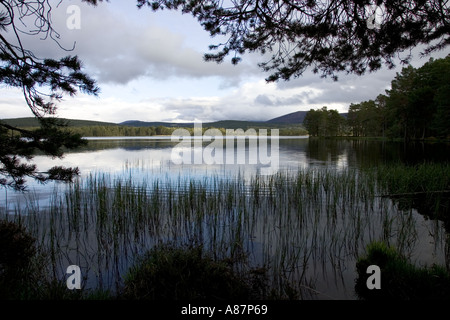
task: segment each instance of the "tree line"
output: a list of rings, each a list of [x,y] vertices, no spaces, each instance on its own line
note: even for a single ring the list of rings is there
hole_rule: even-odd
[[[311,109],[305,116],[303,123],[305,127],[308,131],[310,136],[338,136],[347,135],[346,120],[343,116],[339,114],[337,110],[329,110],[325,105],[323,108],[317,110]]]
[[[174,128],[170,128],[162,126],[152,127],[144,127],[122,126],[106,126],[96,125],[94,126],[71,127],[67,128],[73,133],[78,134],[84,137],[95,137],[118,136],[146,136],[165,135],[169,135],[173,132]]]
[[[95,137],[118,136],[156,136],[161,135],[170,136],[175,130],[181,127],[152,126],[146,127],[120,126],[104,126],[96,125],[94,126],[72,127],[66,128],[73,134],[77,134],[86,137]],[[309,133],[302,127],[296,126],[294,127],[285,127],[279,128],[279,134],[283,136],[297,136],[306,135]],[[207,129],[218,129],[223,136],[227,134],[225,128],[204,127],[202,130],[203,135]],[[182,127],[185,129],[192,135],[194,135],[194,128],[188,127]],[[271,134],[270,128],[267,128],[267,135]],[[259,132],[259,128],[255,128],[257,134]],[[246,132],[246,128],[241,129]]]
[[[432,138],[445,139],[450,138],[450,54],[446,58],[438,59],[431,59],[420,68],[409,66],[402,69],[391,82],[391,88],[383,94],[379,94],[375,99],[351,104],[348,111],[347,117],[342,116],[335,110],[329,110],[325,107],[317,110],[312,109],[305,115],[304,124],[311,136],[342,136],[400,138],[406,140],[412,140]]]

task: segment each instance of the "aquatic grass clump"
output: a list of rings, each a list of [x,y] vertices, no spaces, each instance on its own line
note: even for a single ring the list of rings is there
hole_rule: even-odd
[[[402,211],[407,211],[415,209],[426,218],[440,220],[444,222],[446,230],[450,231],[450,163],[422,163],[413,166],[409,166],[401,164],[377,167],[377,180],[380,185],[380,190],[383,197],[388,197],[394,200]]]
[[[421,164],[413,165],[395,164],[383,165],[376,168],[377,176],[378,180],[381,184],[385,191],[392,195],[427,193],[441,193],[450,192],[450,163],[419,163]]]
[[[216,261],[200,246],[189,246],[177,247],[172,245],[164,244],[154,247],[137,260],[135,265],[131,267],[125,276],[124,288],[119,296],[123,299],[140,300],[226,300],[237,299],[241,300],[256,299],[265,299],[264,270],[250,271],[247,275],[237,274],[232,267],[232,259]]]
[[[82,296],[80,292],[72,292],[68,291],[64,283],[57,281],[48,272],[50,269],[48,265],[49,261],[47,252],[39,247],[36,240],[27,229],[22,224],[2,219],[0,222],[0,300],[30,300],[53,299],[78,299]]]
[[[35,283],[32,270],[32,262],[37,253],[35,245],[35,239],[28,233],[24,227],[19,224],[4,220],[0,220],[0,298],[5,299],[23,298],[30,295]]]
[[[394,248],[382,242],[372,242],[367,247],[367,253],[358,259],[356,266],[358,275],[355,286],[355,291],[360,299],[369,300],[450,300],[450,275],[447,268],[434,264],[430,267],[426,266],[422,267],[417,266],[409,261],[405,256],[401,254]],[[381,289],[368,289],[366,282],[369,276],[366,269],[371,265],[375,265],[379,267],[381,271],[380,277]]]

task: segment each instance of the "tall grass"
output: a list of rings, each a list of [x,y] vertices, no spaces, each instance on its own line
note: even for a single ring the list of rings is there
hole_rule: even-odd
[[[358,276],[355,287],[358,296],[362,299],[372,300],[376,299],[381,300],[448,300],[450,297],[450,273],[443,267],[434,264],[430,266],[418,266],[410,262],[408,258],[398,253],[396,249],[381,242],[372,242],[367,247],[367,253],[359,258],[356,265],[357,267]],[[382,284],[380,290],[371,290],[367,288],[366,281],[368,276],[366,270],[371,265],[377,265],[382,271]]]
[[[66,267],[71,264],[78,264],[83,271],[83,287],[119,292],[129,268],[145,253],[158,244],[170,243],[179,246],[199,244],[216,260],[232,260],[236,273],[260,267],[267,269],[271,293],[278,298],[353,298],[352,283],[348,281],[348,274],[354,272],[356,259],[368,242],[379,240],[388,241],[407,255],[413,251],[418,241],[416,217],[413,212],[403,213],[389,197],[378,197],[390,175],[377,180],[381,173],[376,171],[362,173],[352,169],[341,170],[325,169],[301,169],[303,170],[282,172],[269,176],[255,176],[245,179],[241,176],[227,178],[212,176],[199,179],[178,177],[150,179],[137,183],[131,178],[120,178],[106,174],[93,174],[75,182],[63,193],[55,192],[49,207],[21,212],[18,208],[15,215],[9,215],[8,219],[21,220],[44,247],[51,252],[51,271],[58,280],[64,278]]]
[[[443,222],[447,232],[450,232],[450,165],[447,163],[423,163],[412,166],[407,166],[400,164],[379,167],[377,171],[376,177],[380,185],[380,192],[382,196],[392,198],[401,211],[408,211],[415,210],[428,219],[439,220]]]
[[[430,191],[447,190],[450,186],[450,164],[446,162],[432,163],[423,162],[413,165],[406,165],[399,163],[379,166],[377,171],[382,182],[384,180],[384,185],[394,189],[398,193],[402,192],[425,191]]]

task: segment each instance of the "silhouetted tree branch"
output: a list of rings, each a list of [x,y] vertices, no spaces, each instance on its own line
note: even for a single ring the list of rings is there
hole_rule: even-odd
[[[448,1],[440,0],[422,0],[406,1],[402,0],[382,1],[356,0],[352,1],[342,0],[319,1],[311,0],[204,0],[138,0],[138,7],[148,6],[154,10],[170,9],[193,15],[212,36],[220,35],[226,38],[226,42],[209,46],[216,53],[209,53],[204,56],[207,61],[222,62],[226,56],[232,55],[231,63],[238,63],[245,52],[258,52],[262,54],[270,54],[268,61],[259,65],[265,72],[272,72],[267,81],[286,80],[302,75],[307,68],[311,67],[314,72],[337,79],[337,73],[342,72],[353,73],[359,75],[380,69],[384,64],[391,68],[399,54],[406,52],[419,45],[425,45],[424,56],[450,45],[449,30],[450,9]],[[401,58],[401,62],[406,63],[410,61],[411,55],[407,54]],[[377,24],[373,21],[375,11],[380,13]]]
[[[67,56],[60,59],[37,58],[32,51],[25,48],[21,37],[23,34],[51,38],[59,44],[59,34],[53,28],[51,22],[52,7],[49,1],[34,1],[0,0],[0,82],[8,86],[22,89],[26,104],[40,123],[40,128],[32,131],[20,129],[0,121],[0,185],[12,187],[19,190],[25,189],[25,177],[31,177],[42,182],[50,180],[57,180],[70,181],[78,172],[78,168],[69,168],[55,167],[44,173],[38,172],[35,165],[23,162],[31,159],[37,150],[54,157],[59,157],[63,156],[62,147],[73,148],[85,143],[80,136],[72,134],[63,129],[67,125],[62,121],[45,116],[56,116],[57,103],[65,95],[73,96],[79,92],[96,95],[99,90],[95,82],[83,72],[80,60],[75,56]],[[84,0],[95,5],[97,0]]]

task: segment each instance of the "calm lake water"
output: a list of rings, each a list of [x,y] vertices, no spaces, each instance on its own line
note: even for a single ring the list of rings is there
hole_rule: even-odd
[[[237,178],[246,181],[258,176],[269,177],[278,173],[306,170],[342,172],[375,167],[382,164],[397,163],[413,164],[425,161],[446,162],[450,161],[450,145],[444,144],[387,142],[356,140],[318,140],[305,137],[282,137],[276,142],[268,140],[266,150],[262,153],[259,146],[252,144],[250,139],[243,145],[236,140],[220,153],[219,147],[212,152],[209,141],[190,146],[171,141],[171,137],[112,138],[90,138],[87,146],[66,153],[64,159],[53,159],[38,155],[33,160],[42,171],[55,165],[74,166],[79,167],[82,181],[90,176],[106,174],[113,180],[130,180],[138,185],[158,180],[168,183],[192,179],[200,181],[210,178],[228,180]],[[320,234],[323,230],[322,242],[318,242],[322,247],[313,252],[311,262],[302,266],[302,286],[310,291],[312,298],[323,299],[355,299],[353,289],[355,278],[355,256],[342,248],[351,244],[339,245],[339,240],[327,242],[325,234],[335,237],[325,225],[316,225]],[[419,264],[446,264],[447,236],[440,222],[428,220],[413,209],[408,216],[408,224],[414,223],[413,255]],[[60,183],[41,185],[29,180],[29,192],[17,193],[10,190],[0,190],[0,212],[10,216],[33,215],[34,219],[49,206],[56,194],[62,194],[68,186]],[[258,253],[262,255],[279,241],[273,234],[267,236],[267,224],[276,224],[268,217],[263,221],[255,221],[255,232],[245,244],[256,251],[254,261],[258,261]],[[95,270],[102,266],[90,267],[85,282],[86,287],[96,287],[100,277],[102,283],[109,281],[113,282],[111,273],[123,274],[123,270],[104,271],[107,275]],[[370,214],[376,215],[380,211],[392,211],[391,222],[398,218],[394,203],[376,203],[371,205]],[[316,246],[316,242],[312,243],[303,235],[305,243],[301,245],[294,238],[283,240],[283,245],[295,248]],[[367,222],[368,238],[377,237],[377,223]],[[73,262],[69,254],[59,263],[62,271],[67,263],[79,263],[79,259]],[[337,227],[350,228],[346,223],[354,224],[348,220],[337,223]],[[184,161],[174,157],[174,153],[185,156]],[[238,154],[245,155],[245,160],[240,164]],[[365,211],[364,203],[354,211]],[[227,157],[227,151],[233,153],[233,161]],[[70,248],[79,254],[80,248]],[[71,238],[66,246],[74,245]],[[294,281],[300,275],[292,275]],[[328,210],[321,202],[320,207],[324,206],[324,212]],[[313,235],[318,230],[309,230]],[[319,209],[311,207],[311,212]],[[129,263],[121,267],[125,270]],[[381,219],[374,215],[373,220]],[[316,253],[320,257],[315,260]],[[352,242],[348,237],[345,241]],[[89,264],[94,262],[84,261]]]
[[[68,151],[62,159],[52,159],[48,157],[38,155],[32,160],[42,172],[55,165],[80,168],[82,178],[97,173],[108,173],[118,177],[127,177],[132,176],[135,181],[165,178],[172,178],[176,179],[181,176],[189,178],[200,178],[210,176],[230,177],[230,175],[239,175],[249,177],[261,174],[261,168],[270,168],[270,164],[262,164],[257,160],[250,164],[248,159],[258,153],[258,147],[251,145],[247,139],[245,146],[238,146],[236,141],[233,152],[243,154],[247,157],[242,165],[235,159],[233,163],[224,159],[223,164],[195,163],[194,159],[194,153],[202,153],[211,142],[203,142],[201,147],[195,146],[192,141],[192,159],[191,164],[182,163],[177,165],[173,160],[174,148],[179,147],[179,141],[172,141],[170,136],[157,136],[155,137],[113,137],[87,138],[89,142],[88,146],[75,150]],[[446,144],[387,142],[355,140],[327,140],[311,139],[303,137],[280,137],[278,149],[278,165],[271,170],[272,173],[310,168],[333,168],[338,169],[372,167],[382,164],[397,163],[413,164],[425,161],[446,162],[450,160],[450,145]],[[28,191],[25,195],[10,191],[0,190],[1,200],[0,205],[4,208],[24,204],[24,199],[32,197],[36,200],[45,204],[48,199],[48,194],[54,191],[55,184],[42,185],[30,179]],[[269,145],[267,153],[271,153]],[[56,187],[61,186],[65,186],[56,183]],[[223,142],[224,148],[227,142]]]

